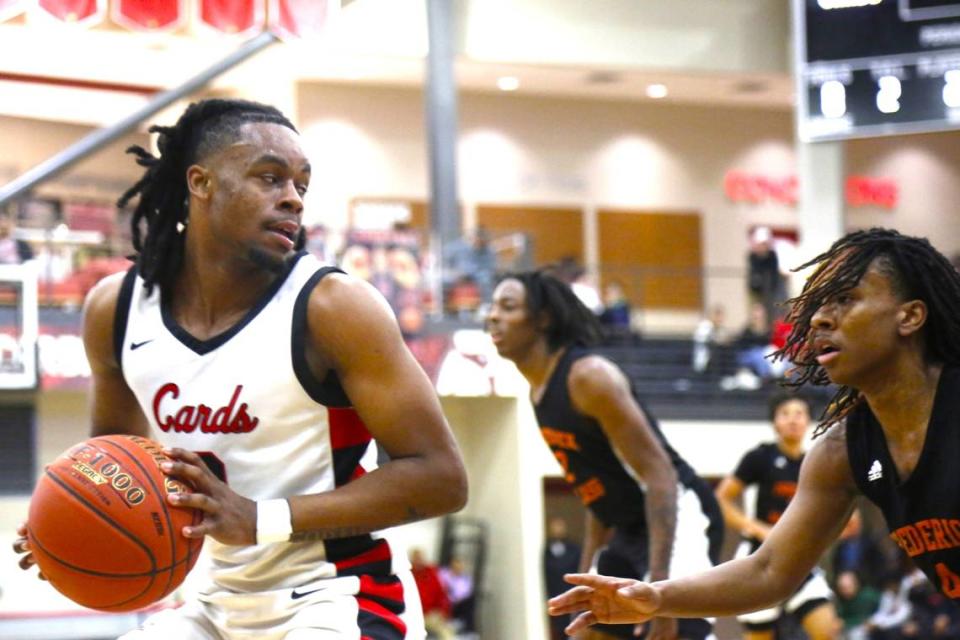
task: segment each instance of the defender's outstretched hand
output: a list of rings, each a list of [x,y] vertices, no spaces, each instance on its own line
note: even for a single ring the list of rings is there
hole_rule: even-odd
[[[548,609],[550,615],[561,615],[581,612],[566,629],[566,633],[571,635],[595,623],[616,624],[642,623],[654,617],[660,607],[661,597],[656,587],[650,584],[634,580],[590,574],[567,574],[565,581],[576,586],[568,591],[549,600]]]

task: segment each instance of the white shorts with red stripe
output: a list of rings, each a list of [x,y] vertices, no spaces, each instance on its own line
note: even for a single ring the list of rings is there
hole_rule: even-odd
[[[163,611],[147,619],[141,628],[125,634],[121,640],[423,640],[426,636],[418,593],[412,576],[408,571],[388,577],[352,576],[321,580],[295,588],[248,594],[223,591],[207,593],[177,609]]]

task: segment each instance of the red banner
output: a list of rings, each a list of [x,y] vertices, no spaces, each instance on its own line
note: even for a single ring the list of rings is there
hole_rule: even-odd
[[[0,0],[0,22],[1,22],[19,15],[24,12],[27,7],[28,3],[26,0]]]
[[[38,0],[38,7],[51,16],[61,21],[80,24],[84,26],[91,26],[101,21],[105,12],[106,0]]]
[[[113,0],[112,5],[111,20],[131,30],[171,30],[181,26],[185,20],[185,12],[182,0]]]
[[[339,2],[331,2],[327,0],[269,0],[270,6],[270,24],[271,30],[283,39],[300,38],[306,38],[318,35],[322,32],[335,11],[339,6]]]
[[[234,34],[241,34],[249,31],[260,30],[264,24],[264,0],[199,0],[199,14],[200,22],[222,32]]]

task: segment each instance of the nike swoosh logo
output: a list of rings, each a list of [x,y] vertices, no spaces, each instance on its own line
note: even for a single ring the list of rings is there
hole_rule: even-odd
[[[309,591],[299,592],[294,589],[291,593],[291,599],[298,599],[317,592],[323,589],[315,589]]]
[[[153,339],[149,339],[141,342],[135,342],[131,343],[130,347],[130,351],[138,349],[143,346],[153,341]]]

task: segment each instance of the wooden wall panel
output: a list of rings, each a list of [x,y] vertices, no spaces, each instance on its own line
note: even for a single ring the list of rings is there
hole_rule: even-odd
[[[584,263],[585,254],[583,242],[583,214],[582,209],[502,205],[478,205],[476,212],[478,225],[484,226],[495,236],[516,232],[526,233],[532,242],[534,266],[538,267],[558,261],[562,258],[573,257],[580,264]]]
[[[598,252],[600,265],[601,287],[611,280],[619,280],[632,304],[641,308],[700,310],[703,304],[702,259],[700,215],[696,212],[670,213],[601,209],[598,213]]]

